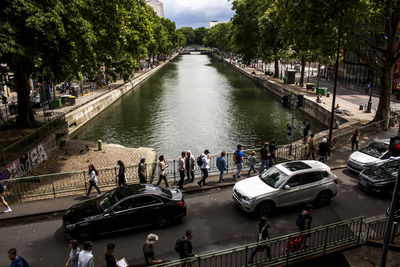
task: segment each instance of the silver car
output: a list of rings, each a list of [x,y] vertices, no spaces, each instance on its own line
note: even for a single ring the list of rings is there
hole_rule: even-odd
[[[313,202],[318,206],[323,206],[328,204],[331,198],[337,194],[337,186],[338,180],[327,165],[318,161],[310,160],[304,161],[295,161],[278,164],[273,166],[258,176],[251,177],[236,183],[233,189],[233,199],[236,205],[246,212],[251,213],[255,212],[260,216],[267,216],[271,215],[274,209],[280,207],[284,207]]]
[[[393,157],[389,149],[389,139],[383,140],[373,142],[358,151],[353,152],[349,157],[347,163],[347,167],[351,170],[358,173],[366,169],[372,168],[382,164],[390,160],[394,159],[398,159],[400,157]]]

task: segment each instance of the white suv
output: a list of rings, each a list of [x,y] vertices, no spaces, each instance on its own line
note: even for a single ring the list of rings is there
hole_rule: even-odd
[[[258,176],[251,177],[236,183],[233,189],[233,201],[243,210],[250,213],[254,212],[261,216],[268,216],[272,214],[274,208],[283,207],[313,202],[318,206],[323,206],[328,204],[331,198],[337,194],[337,186],[338,180],[327,165],[318,161],[309,160],[305,161],[295,161],[278,164],[273,166]]]

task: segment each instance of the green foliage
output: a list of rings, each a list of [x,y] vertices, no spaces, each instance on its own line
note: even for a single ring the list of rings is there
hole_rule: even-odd
[[[195,36],[194,43],[200,45],[204,45],[203,40],[206,35],[208,31],[209,30],[204,27],[201,27],[194,29]]]
[[[232,49],[232,24],[233,23],[230,22],[226,23],[220,23],[209,29],[206,35],[203,39],[204,45],[217,48],[222,51],[226,52],[230,52]]]
[[[177,30],[177,31],[185,36],[186,44],[186,45],[195,44],[195,31],[190,27],[183,27]]]

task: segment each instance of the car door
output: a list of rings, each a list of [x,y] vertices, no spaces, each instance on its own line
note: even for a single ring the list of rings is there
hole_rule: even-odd
[[[287,182],[281,186],[281,187],[279,191],[278,202],[278,206],[288,206],[303,202],[303,199],[306,197],[304,192],[303,189],[308,180],[307,176],[304,174],[298,174],[289,178]]]
[[[129,199],[124,199],[115,205],[109,212],[104,214],[102,220],[99,224],[103,230],[100,232],[111,232],[120,230],[132,227],[132,217],[134,217],[135,209],[135,198],[127,198]],[[140,222],[134,221],[135,224]]]
[[[159,197],[152,195],[143,195],[141,196],[136,198],[136,202],[137,204],[135,216],[140,217],[142,226],[153,224],[157,221],[159,215],[164,213],[164,206],[163,202]]]

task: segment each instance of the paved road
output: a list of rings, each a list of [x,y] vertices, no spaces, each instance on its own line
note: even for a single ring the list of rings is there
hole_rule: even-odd
[[[142,258],[141,247],[148,233],[152,232],[159,235],[160,240],[156,246],[156,255],[165,259],[175,259],[174,246],[177,237],[183,233],[186,228],[191,228],[194,233],[194,240],[195,252],[200,254],[236,246],[254,241],[256,237],[257,225],[257,219],[243,214],[233,206],[231,198],[231,188],[225,188],[186,196],[188,207],[187,217],[181,223],[165,229],[145,229],[134,232],[126,232],[98,238],[94,242],[94,251],[96,266],[104,266],[103,249],[108,242],[112,241],[117,244],[116,253],[117,258],[125,256],[130,264],[142,264]],[[0,228],[1,239],[0,244],[1,249],[0,266],[6,266],[8,262],[6,257],[7,249],[11,247],[17,247],[21,254],[31,261],[33,266],[60,266],[66,258],[68,250],[66,242],[63,237],[60,218]],[[369,195],[359,190],[357,186],[357,177],[345,169],[334,171],[340,180],[339,187],[339,193],[329,206],[313,210],[313,225],[318,226],[357,216],[372,216],[381,215],[389,204],[389,199],[380,199]],[[271,219],[272,223],[271,236],[277,236],[296,231],[295,221],[299,207],[278,210]]]

